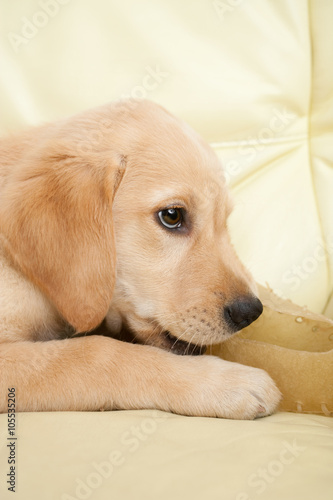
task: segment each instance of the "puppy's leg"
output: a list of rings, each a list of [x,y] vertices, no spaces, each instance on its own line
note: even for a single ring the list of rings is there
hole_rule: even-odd
[[[15,387],[17,411],[31,411],[125,409],[155,408],[186,415],[213,416],[242,419],[250,419],[273,412],[278,404],[280,395],[274,383],[266,373],[260,370],[226,362],[211,356],[192,357],[188,356],[178,356],[154,347],[131,344],[100,336],[86,337],[35,343],[31,342],[4,343],[0,345],[0,412],[7,412],[7,389]]]

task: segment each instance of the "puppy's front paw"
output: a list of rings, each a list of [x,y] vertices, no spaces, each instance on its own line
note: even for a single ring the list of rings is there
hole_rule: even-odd
[[[272,414],[276,410],[281,399],[281,394],[271,377],[263,370],[225,361],[212,356],[203,356],[192,361],[202,363],[197,367],[196,380],[196,386],[192,394],[197,403],[192,414],[206,416],[213,416],[234,419],[252,419]],[[190,398],[185,398],[185,404],[190,403]]]
[[[263,370],[237,364],[232,369],[228,377],[228,391],[225,396],[228,404],[228,418],[241,419],[252,419],[269,415],[273,413],[277,408],[281,399],[281,394],[272,378]]]

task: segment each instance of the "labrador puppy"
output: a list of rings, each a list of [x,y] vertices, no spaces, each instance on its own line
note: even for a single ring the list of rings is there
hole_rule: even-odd
[[[195,131],[159,106],[149,101],[130,101],[109,104],[68,119],[28,130],[0,141],[0,411],[7,411],[7,388],[15,388],[17,411],[128,409],[154,408],[185,415],[248,419],[271,414],[278,406],[280,394],[273,381],[264,371],[201,354],[206,346],[223,341],[258,318],[262,311],[253,279],[237,257],[228,237],[227,222],[232,206],[217,156]]]

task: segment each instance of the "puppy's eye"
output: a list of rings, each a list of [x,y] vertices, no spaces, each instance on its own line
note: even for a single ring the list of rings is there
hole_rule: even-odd
[[[180,208],[167,208],[169,209],[165,209],[158,212],[158,216],[161,222],[166,228],[171,229],[179,228],[182,224],[183,220],[183,216],[182,209]]]

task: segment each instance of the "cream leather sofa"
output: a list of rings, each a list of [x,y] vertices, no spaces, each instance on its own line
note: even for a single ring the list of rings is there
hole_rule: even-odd
[[[333,318],[333,33],[332,29],[333,5],[330,0],[233,0],[199,1],[97,0],[93,2],[74,0],[28,0],[18,3],[3,1],[0,10],[0,132],[4,134],[25,126],[51,120],[125,96],[142,97],[154,100],[186,120],[210,142],[222,159],[227,177],[233,190],[236,208],[231,221],[232,237],[239,254],[261,284],[268,283],[280,296],[292,299],[295,303]],[[152,411],[120,411],[96,413],[46,413],[17,415],[16,493],[9,492],[6,476],[8,472],[7,416],[0,417],[0,498],[23,500],[75,499],[250,500],[258,498],[273,500],[328,500],[333,498],[333,420],[328,416],[280,412],[268,418],[249,422],[184,417]]]

